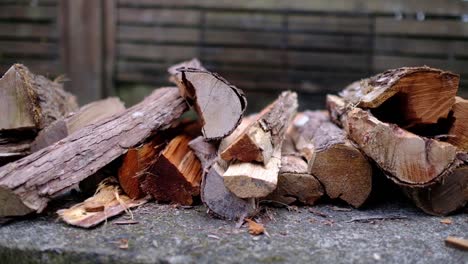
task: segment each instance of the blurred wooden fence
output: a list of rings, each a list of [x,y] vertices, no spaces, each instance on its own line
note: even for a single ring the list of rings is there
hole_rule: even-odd
[[[426,65],[451,70],[462,75],[462,88],[468,85],[468,5],[465,1],[445,0],[426,1],[422,0],[392,1],[358,0],[296,1],[266,0],[117,0],[0,0],[0,65],[2,72],[12,62],[23,62],[37,72],[54,76],[65,72],[71,80],[68,86],[84,102],[115,93],[130,98],[141,91],[148,92],[147,87],[168,85],[166,67],[185,58],[198,57],[211,69],[218,72],[234,84],[245,90],[252,102],[260,102],[274,97],[282,89],[298,90],[307,106],[316,107],[325,93],[337,91],[348,83],[386,69],[403,66]]]

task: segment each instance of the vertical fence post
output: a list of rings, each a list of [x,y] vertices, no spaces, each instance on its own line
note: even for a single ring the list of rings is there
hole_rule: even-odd
[[[115,22],[113,9],[115,6],[111,0],[60,0],[59,16],[60,30],[61,60],[68,78],[70,82],[66,84],[66,88],[77,96],[81,104],[89,102],[103,97],[112,94],[112,79],[111,75],[113,71],[115,25],[109,25]],[[112,7],[112,10],[107,10],[108,7]]]

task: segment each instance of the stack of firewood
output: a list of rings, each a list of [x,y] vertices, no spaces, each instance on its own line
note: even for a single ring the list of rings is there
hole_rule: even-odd
[[[353,83],[337,96],[327,96],[328,111],[308,111],[297,113],[297,95],[287,90],[258,114],[243,117],[247,102],[243,92],[218,75],[205,69],[197,59],[169,67],[170,80],[178,86],[158,89],[140,103],[126,110],[118,99],[112,98],[77,107],[74,97],[63,90],[60,83],[32,74],[23,65],[13,65],[0,81],[0,106],[3,117],[0,121],[0,162],[5,165],[0,168],[0,216],[17,216],[44,211],[49,201],[93,182],[97,187],[94,195],[83,202],[58,212],[67,223],[83,227],[90,227],[152,199],[162,203],[193,205],[201,200],[214,216],[232,220],[243,219],[259,213],[259,202],[294,203],[312,205],[323,198],[339,199],[357,208],[369,201],[374,179],[384,174],[403,190],[421,209],[430,214],[445,215],[467,205],[468,195],[468,101],[456,97],[459,76],[428,67],[396,69]],[[191,108],[199,117],[194,120],[183,114]]]

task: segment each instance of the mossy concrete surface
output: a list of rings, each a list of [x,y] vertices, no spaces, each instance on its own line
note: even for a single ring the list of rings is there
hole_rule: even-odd
[[[71,227],[58,220],[52,215],[12,222],[0,227],[0,263],[162,263],[400,263],[468,263],[468,252],[448,247],[444,244],[444,239],[450,235],[468,237],[468,216],[462,213],[449,217],[453,224],[444,224],[440,222],[443,218],[426,215],[407,204],[396,203],[363,210],[340,211],[332,205],[314,206],[311,212],[308,207],[270,209],[262,216],[268,235],[255,236],[249,235],[246,226],[236,230],[235,223],[211,218],[205,213],[206,209],[201,206],[190,208],[177,208],[167,205],[148,204],[134,211],[134,218],[139,223],[131,225],[116,225],[115,221],[122,221],[126,216],[114,219],[94,229],[88,230]],[[128,240],[128,249],[120,249],[122,242]]]

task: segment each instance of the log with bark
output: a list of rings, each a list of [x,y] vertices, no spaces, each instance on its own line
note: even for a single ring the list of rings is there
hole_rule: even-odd
[[[309,172],[316,177],[323,185],[328,196],[333,199],[340,199],[355,207],[361,207],[370,195],[372,187],[372,166],[362,152],[347,137],[346,132],[331,122],[327,112],[321,111],[307,111],[302,114],[300,122],[293,122],[293,130],[296,135],[297,148],[307,157],[314,157],[308,159]],[[312,144],[312,148],[306,147]]]
[[[452,107],[452,117],[454,120],[449,132],[448,142],[458,147],[463,151],[468,152],[468,100],[460,97],[456,97],[454,105]]]
[[[387,71],[369,78],[358,81],[352,84],[342,91],[340,94],[346,102],[364,109],[371,109],[373,114],[380,120],[384,122],[394,123],[406,129],[421,125],[437,124],[440,119],[446,119],[454,102],[458,88],[459,80],[459,76],[452,73],[427,67],[405,67]]]
[[[172,79],[178,86],[182,95],[198,114],[203,125],[202,132],[205,139],[212,140],[216,140],[221,139],[231,134],[240,122],[247,105],[247,101],[243,92],[218,75],[210,72],[203,68],[197,59],[188,62],[184,62],[171,67],[168,72],[172,74]]]
[[[6,165],[0,168],[0,216],[8,216],[23,215],[33,212],[41,212],[46,207],[48,202],[55,197],[68,191],[81,181],[105,166],[126,152],[130,148],[140,145],[147,139],[155,135],[157,131],[165,129],[187,109],[186,104],[179,94],[177,88],[163,88],[157,90],[140,103],[120,114],[84,128],[52,145],[30,155],[20,160]]]
[[[454,211],[464,206],[468,199],[468,191],[465,177],[463,173],[466,162],[465,155],[458,153],[457,148],[449,143],[416,135],[395,125],[382,122],[369,112],[346,103],[341,97],[328,95],[327,100],[327,105],[333,120],[342,125],[350,138],[359,146],[361,150],[379,166],[390,179],[403,188],[416,205],[429,214],[444,215]]]
[[[290,124],[297,110],[298,105],[297,100],[297,94],[289,91],[281,94],[278,99],[264,109],[252,123],[231,143],[227,144],[221,155],[228,153],[231,158],[231,162],[223,175],[225,186],[236,195],[241,198],[258,198],[265,197],[276,189],[277,185],[279,169],[281,165],[281,150],[286,131]],[[253,155],[244,155],[248,152],[255,154]],[[249,160],[253,162],[244,162],[241,160]]]
[[[31,151],[34,152],[50,145],[87,126],[93,124],[117,114],[122,113],[125,109],[124,104],[117,98],[109,98],[106,99],[90,103],[82,107],[76,112],[64,118],[57,120],[39,132],[33,143],[31,145]]]
[[[30,145],[39,130],[49,125],[56,120],[61,119],[78,108],[75,97],[64,91],[61,83],[49,80],[43,76],[32,74],[25,65],[15,64],[6,72],[0,80],[0,111],[3,115],[0,119],[0,166],[30,154]]]
[[[313,205],[323,196],[324,192],[322,185],[313,175],[309,173],[307,162],[303,158],[294,145],[292,136],[289,132],[283,143],[281,162],[281,168],[278,177],[278,181],[277,188],[263,200],[278,202],[282,204],[291,204],[297,202],[308,205]]]

